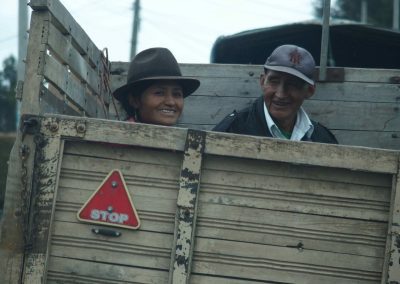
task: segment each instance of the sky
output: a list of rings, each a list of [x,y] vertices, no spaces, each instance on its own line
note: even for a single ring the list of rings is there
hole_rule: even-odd
[[[218,37],[222,35],[229,35],[248,30],[313,19],[312,0],[203,0],[199,1],[191,0],[141,0],[140,23],[137,51],[156,46],[169,48],[180,63],[209,63],[211,48]],[[133,17],[133,0],[60,0],[63,4],[86,32],[99,49],[107,48],[110,61],[130,61],[130,55]],[[1,62],[11,54],[17,57],[18,33],[18,0],[1,0],[0,19],[0,58]]]

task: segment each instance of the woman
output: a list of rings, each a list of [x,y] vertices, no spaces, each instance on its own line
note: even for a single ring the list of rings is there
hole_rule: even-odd
[[[136,55],[130,64],[126,84],[116,90],[113,94],[116,99],[120,101],[128,115],[128,121],[133,121],[152,124],[171,126],[176,124],[183,110],[184,103],[183,99],[192,93],[199,87],[200,83],[197,79],[187,77],[183,77],[178,64],[172,53],[167,48],[151,48],[141,52]]]

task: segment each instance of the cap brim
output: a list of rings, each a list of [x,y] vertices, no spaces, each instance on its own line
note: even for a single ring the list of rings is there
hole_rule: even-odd
[[[122,101],[125,96],[135,89],[142,85],[147,83],[151,83],[151,81],[164,80],[173,80],[178,82],[182,86],[183,90],[184,98],[188,96],[198,89],[200,85],[200,81],[194,78],[188,77],[174,76],[168,77],[162,76],[164,77],[155,77],[147,78],[135,81],[124,85],[116,89],[113,93],[113,95],[117,100]]]
[[[293,68],[282,66],[274,66],[264,65],[264,68],[267,69],[281,72],[288,73],[297,77],[303,80],[312,85],[316,84],[315,83],[314,80],[311,79],[303,74],[297,70]]]

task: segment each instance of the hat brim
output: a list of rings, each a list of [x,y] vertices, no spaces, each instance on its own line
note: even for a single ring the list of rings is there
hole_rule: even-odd
[[[164,77],[166,76],[155,77],[147,78],[135,81],[124,85],[118,88],[113,92],[113,96],[119,101],[123,101],[126,96],[134,91],[134,90],[139,88],[146,84],[151,84],[152,81],[167,80],[171,80],[176,81],[182,86],[184,98],[188,96],[198,89],[200,85],[200,81],[194,78],[188,77],[176,76],[172,76]]]
[[[315,84],[314,80],[311,79],[303,74],[297,70],[293,68],[282,66],[274,66],[264,65],[264,68],[267,69],[281,72],[288,73],[297,77],[303,80],[312,85],[316,85]]]

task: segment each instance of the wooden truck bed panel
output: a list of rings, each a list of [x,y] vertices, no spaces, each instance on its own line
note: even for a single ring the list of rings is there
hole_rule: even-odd
[[[128,283],[180,283],[184,278],[191,283],[227,283],[231,280],[240,283],[256,281],[287,283],[377,283],[386,278],[390,260],[392,237],[386,233],[397,226],[392,223],[393,210],[399,206],[394,201],[399,156],[399,152],[392,151],[301,142],[296,143],[257,137],[232,135],[147,125],[64,117],[51,116],[37,119],[41,125],[37,150],[47,154],[37,161],[38,192],[30,214],[42,217],[32,220],[32,248],[27,251],[24,274],[25,282],[44,277],[50,283],[55,283],[70,275],[74,281],[89,283],[121,281]],[[121,228],[113,229],[121,233],[120,238],[94,234],[93,229],[106,227],[96,224],[81,223],[75,215],[113,168],[122,171],[142,224],[138,231]],[[204,149],[200,151],[190,148],[190,135],[203,136]],[[187,174],[188,166],[201,165],[198,180]],[[147,138],[151,141],[159,141],[175,132],[172,144],[148,143]],[[85,124],[84,132],[76,132],[76,125]],[[109,143],[92,141],[91,137],[100,137]],[[128,133],[138,134],[125,139]],[[182,257],[187,264],[180,266]],[[181,136],[187,143],[178,142]],[[58,174],[49,176],[49,171]]]
[[[391,283],[400,281],[399,247],[400,239],[400,176],[399,172],[400,128],[399,70],[374,70],[351,68],[328,68],[328,80],[317,80],[317,93],[304,106],[310,116],[331,129],[342,145],[326,145],[202,131],[209,130],[227,114],[251,104],[260,94],[258,80],[263,66],[208,64],[181,64],[183,75],[198,78],[201,82],[200,88],[185,100],[185,109],[177,128],[121,122],[125,115],[111,95],[112,91],[126,82],[129,62],[108,62],[107,53],[99,50],[89,37],[58,0],[33,0],[29,3],[33,9],[25,75],[22,91],[21,124],[10,159],[0,245],[0,283],[192,283],[240,284],[249,283]],[[142,224],[137,231],[119,228],[120,238],[94,234],[91,229],[105,227],[78,221],[76,214],[112,169],[119,169],[123,175]]]

